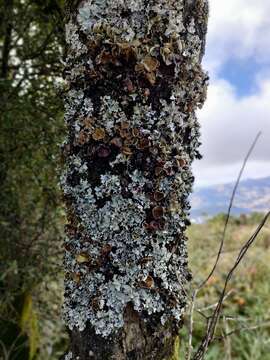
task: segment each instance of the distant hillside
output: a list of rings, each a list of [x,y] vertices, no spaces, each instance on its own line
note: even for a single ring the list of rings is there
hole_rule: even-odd
[[[205,216],[212,216],[222,212],[226,212],[227,211],[231,195],[234,187],[234,183],[230,183],[226,184],[216,185],[207,187],[195,188],[193,193],[191,196],[191,203],[192,207],[191,212],[191,219],[199,223]],[[236,195],[232,212],[233,215],[246,214],[252,212],[265,212],[270,209],[270,177],[265,178],[244,180],[240,184]]]

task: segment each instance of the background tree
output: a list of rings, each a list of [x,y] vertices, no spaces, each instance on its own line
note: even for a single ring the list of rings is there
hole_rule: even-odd
[[[194,112],[205,100],[207,78],[200,65],[204,49],[208,11],[207,1],[197,0],[114,1],[86,1],[72,2],[68,10],[69,21],[66,26],[68,53],[66,61],[66,78],[69,90],[66,100],[66,120],[68,127],[68,137],[62,149],[66,160],[66,169],[62,182],[68,213],[68,219],[65,261],[66,269],[65,294],[65,318],[71,334],[71,350],[65,359],[134,359],[168,359],[173,357],[186,301],[185,285],[190,278],[187,261],[185,229],[189,222],[188,218],[189,204],[187,198],[191,190],[193,179],[190,167],[193,159],[198,156],[199,126]]]
[[[29,358],[29,351],[32,358],[38,347],[37,336],[37,320],[33,312],[36,302],[37,285],[45,284],[49,274],[54,274],[62,236],[60,197],[57,187],[56,164],[57,144],[63,136],[62,115],[62,102],[55,92],[55,83],[61,78],[62,66],[60,59],[64,42],[63,17],[61,1],[41,0],[0,0],[0,46],[1,50],[0,71],[0,184],[1,191],[0,226],[0,291],[1,295],[0,318],[1,357],[5,358],[1,351],[10,351],[11,358]]]

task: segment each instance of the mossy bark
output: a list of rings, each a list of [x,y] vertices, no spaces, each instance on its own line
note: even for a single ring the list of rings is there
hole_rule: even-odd
[[[175,360],[179,340],[178,335],[186,302],[185,286],[190,277],[187,260],[185,228],[189,223],[189,207],[188,196],[191,190],[193,181],[191,166],[193,159],[199,156],[199,125],[194,111],[203,104],[206,96],[207,76],[201,69],[201,61],[204,51],[208,12],[207,0],[131,0],[127,2],[120,0],[85,0],[77,3],[68,11],[66,77],[68,89],[66,104],[66,120],[68,127],[68,136],[63,148],[67,167],[62,183],[67,206],[68,218],[65,263],[66,269],[64,317],[70,330],[71,346],[66,359],[88,360],[135,359]]]

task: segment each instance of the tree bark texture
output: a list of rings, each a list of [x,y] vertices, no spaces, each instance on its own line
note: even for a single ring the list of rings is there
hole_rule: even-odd
[[[185,230],[189,222],[189,207],[188,196],[191,191],[193,180],[191,165],[193,159],[199,156],[199,125],[194,111],[204,104],[208,77],[202,70],[201,61],[204,51],[208,12],[207,0],[87,0],[78,2],[70,8],[66,29],[68,50],[65,75],[68,87],[65,118],[68,129],[67,138],[63,146],[66,168],[62,178],[62,186],[67,207],[68,221],[66,228],[67,237],[65,245],[65,294],[64,317],[70,331],[71,347],[65,359],[118,359],[173,359],[176,341],[186,303],[185,285],[191,276],[188,269]]]

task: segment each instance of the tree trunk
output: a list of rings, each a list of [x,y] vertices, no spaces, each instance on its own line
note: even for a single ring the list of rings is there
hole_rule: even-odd
[[[66,31],[68,50],[66,62],[66,79],[68,88],[65,116],[68,128],[68,136],[63,146],[66,168],[62,178],[62,185],[68,212],[67,239],[65,245],[65,269],[66,273],[64,315],[67,326],[70,330],[71,348],[65,359],[145,359],[174,359],[182,318],[186,303],[185,285],[191,276],[188,269],[185,230],[188,223],[189,209],[188,196],[192,188],[193,178],[190,166],[194,158],[198,157],[199,127],[194,111],[203,104],[206,95],[207,77],[200,65],[204,50],[208,11],[207,0],[83,0],[69,7]]]

